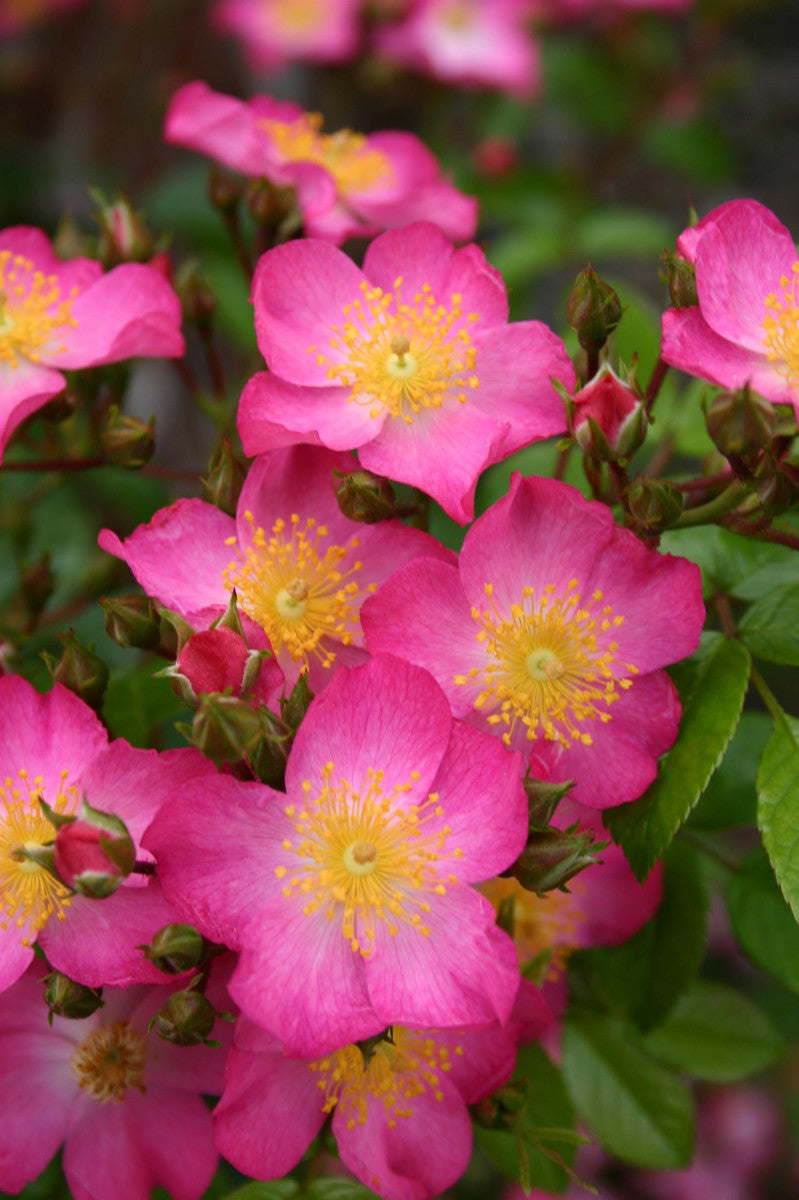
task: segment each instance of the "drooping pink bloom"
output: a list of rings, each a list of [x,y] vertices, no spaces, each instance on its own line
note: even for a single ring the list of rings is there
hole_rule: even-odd
[[[245,102],[214,91],[201,81],[185,85],[173,96],[165,123],[165,140],[198,151],[249,177],[265,177],[278,186],[295,188],[306,235],[339,244],[351,236],[370,237],[384,230],[419,220],[430,220],[456,242],[473,238],[477,223],[477,202],[456,189],[443,174],[437,158],[411,133],[388,131],[365,136],[346,129],[324,134],[320,114],[307,113],[293,103],[258,94]]]
[[[495,926],[493,906],[470,885],[491,877],[514,861],[527,837],[527,806],[520,782],[518,758],[483,733],[452,718],[444,695],[427,672],[388,655],[356,668],[338,670],[327,690],[312,703],[295,739],[287,765],[285,796],[263,785],[222,777],[179,790],[145,835],[167,895],[204,934],[242,952],[229,987],[244,1013],[298,1054],[312,1058],[379,1033],[391,1025],[449,1027],[508,1022],[520,981],[511,940]]]
[[[274,70],[291,61],[342,62],[354,55],[359,41],[358,19],[361,0],[218,0],[211,14],[212,24],[221,31],[234,34],[242,41],[249,63],[254,70]]]
[[[64,370],[96,366],[135,357],[177,357],[183,353],[180,301],[162,275],[144,264],[124,264],[105,274],[100,263],[83,257],[65,261],[57,259],[44,232],[31,227],[21,226],[0,231],[0,455],[16,426],[65,388]]]
[[[332,471],[352,471],[353,457],[310,446],[300,446],[260,457],[251,467],[241,495],[235,520],[207,502],[186,498],[163,510],[123,542],[108,529],[100,532],[100,547],[125,559],[143,589],[198,628],[205,628],[221,615],[234,588],[250,646],[272,648],[291,688],[305,668],[314,692],[327,685],[334,664],[364,662],[366,655],[359,617],[360,605],[394,570],[419,555],[454,557],[428,535],[392,520],[370,526],[356,523],[343,516],[336,501]]]
[[[258,374],[247,384],[240,403],[238,425],[247,454],[294,442],[315,442],[337,449],[358,448],[360,462],[365,468],[424,490],[461,524],[473,519],[475,483],[484,468],[534,441],[564,431],[563,405],[550,379],[554,376],[571,391],[576,378],[562,342],[541,321],[508,322],[507,294],[500,277],[475,244],[457,250],[432,224],[420,223],[382,234],[368,248],[362,271],[338,249],[314,240],[292,242],[267,252],[258,263],[253,288],[257,341],[271,371]]]
[[[279,1179],[296,1165],[330,1113],[342,1164],[385,1200],[421,1200],[438,1195],[458,1179],[471,1160],[472,1126],[466,1106],[477,1102],[507,1081],[514,1069],[517,1045],[506,1029],[496,1024],[483,1030],[444,1030],[392,1028],[391,1040],[377,1042],[368,1060],[359,1046],[350,1044],[314,1060],[286,1056],[278,1039],[241,1017],[226,1069],[226,1089],[214,1115],[215,1140],[220,1151],[237,1169],[257,1179]]]
[[[108,745],[105,732],[95,714],[72,693],[59,685],[41,696],[23,678],[11,674],[0,679],[0,991],[18,979],[33,958],[33,943],[37,940],[53,967],[90,986],[155,981],[163,978],[138,949],[161,927],[175,919],[175,910],[165,899],[156,880],[132,874],[114,894],[100,901],[72,894],[46,868],[18,855],[20,848],[33,852],[55,841],[55,830],[38,803],[41,796],[57,814],[76,815],[84,795],[93,808],[116,814],[125,824],[137,850],[137,858],[153,861],[140,847],[140,838],[161,804],[169,800],[172,790],[187,779],[215,774],[213,766],[194,750],[158,752],[133,749],[122,738]]]
[[[375,38],[376,49],[386,57],[446,82],[501,89],[527,98],[538,89],[540,81],[540,62],[538,48],[527,25],[532,8],[530,0],[418,0],[407,17],[399,23],[378,29]]]
[[[224,1048],[174,1046],[148,1032],[148,1023],[174,988],[137,986],[123,989],[103,989],[104,1006],[88,1019],[75,1020],[56,1017],[51,1028],[42,994],[42,966],[34,964],[14,986],[0,996],[0,1191],[15,1193],[38,1176],[62,1144],[64,1173],[74,1200],[148,1200],[156,1186],[163,1186],[174,1200],[198,1200],[209,1184],[219,1160],[212,1139],[211,1115],[201,1096],[218,1093],[222,1090],[225,1054]],[[223,1027],[215,1036],[225,1038]]]
[[[448,696],[454,714],[492,731],[511,747],[523,749],[535,775],[559,781],[574,779],[573,799],[596,809],[634,800],[655,778],[658,758],[676,739],[680,712],[676,691],[662,667],[692,653],[698,643],[704,618],[699,571],[692,563],[646,549],[630,531],[616,527],[606,506],[586,501],[575,489],[557,481],[513,475],[509,494],[476,520],[465,539],[457,567],[421,559],[396,573],[364,608],[362,618],[370,651],[395,653],[428,667]]]
[[[695,266],[698,306],[667,310],[663,317],[662,354],[666,363],[723,387],[738,388],[747,384],[773,403],[791,404],[799,412],[799,262],[792,235],[766,207],[748,198],[721,205],[680,235],[676,250]]]

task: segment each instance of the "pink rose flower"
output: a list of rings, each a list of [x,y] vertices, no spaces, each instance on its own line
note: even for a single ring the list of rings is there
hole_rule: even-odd
[[[477,223],[477,202],[459,191],[444,177],[436,157],[411,133],[388,131],[365,136],[346,129],[324,134],[320,115],[304,112],[299,106],[264,95],[255,96],[246,102],[213,91],[201,81],[185,85],[173,96],[165,123],[165,140],[198,151],[247,176],[263,176],[278,186],[295,188],[306,234],[339,244],[351,236],[370,237],[385,229],[427,219],[438,225],[446,235],[457,241],[473,238]]]
[[[307,60],[315,62],[342,62],[354,55],[359,41],[358,19],[361,0],[218,0],[211,14],[212,24],[221,31],[235,34],[243,43],[248,60],[254,70],[275,70],[292,60]]]
[[[241,1017],[227,1065],[225,1092],[214,1114],[215,1141],[222,1154],[242,1172],[257,1179],[278,1179],[296,1166],[330,1113],[342,1163],[360,1180],[385,1200],[421,1200],[438,1195],[460,1178],[471,1158],[472,1126],[467,1109],[506,1082],[514,1070],[516,1041],[498,1024],[482,1030],[391,1029],[391,1040],[378,1042],[367,1061],[359,1045],[350,1044],[314,1060],[287,1056],[278,1040]]]
[[[34,964],[14,986],[0,995],[0,1125],[4,1131],[0,1155],[0,1191],[16,1193],[38,1176],[62,1144],[64,1173],[74,1200],[149,1200],[154,1187],[163,1186],[174,1200],[198,1200],[211,1181],[219,1158],[212,1142],[211,1116],[201,1096],[222,1091],[225,1051],[221,1048],[173,1046],[148,1031],[149,1022],[175,987],[137,987],[103,990],[104,1006],[86,1020],[56,1018],[51,1028],[42,994],[42,964]]]
[[[59,684],[42,696],[18,675],[0,677],[0,837],[0,991],[18,979],[33,958],[33,942],[37,941],[54,968],[89,986],[157,981],[163,978],[139,950],[160,927],[176,919],[175,910],[165,899],[156,880],[140,874],[130,875],[112,896],[99,901],[73,894],[44,867],[21,857],[18,850],[39,851],[55,842],[56,832],[38,803],[41,796],[57,814],[76,815],[83,795],[95,809],[113,813],[123,821],[135,845],[137,860],[153,860],[140,846],[141,835],[180,781],[216,774],[212,765],[193,749],[161,752],[134,749],[121,739],[108,745],[104,729],[91,709]]]
[[[244,639],[231,628],[221,626],[196,633],[186,641],[173,666],[163,672],[173,678],[175,688],[186,702],[193,705],[202,694],[227,693],[236,697],[252,695],[253,703],[275,704],[285,684],[284,675],[274,658],[262,651],[250,649]]]
[[[386,57],[446,82],[501,89],[523,97],[531,96],[540,86],[540,62],[538,48],[526,26],[533,7],[530,0],[418,0],[402,23],[378,29],[375,38],[376,49]]]
[[[695,265],[698,306],[669,310],[663,315],[662,356],[669,364],[727,389],[749,385],[772,403],[791,404],[799,413],[799,263],[793,237],[770,211],[754,200],[734,200],[715,209],[696,225],[685,230],[677,241],[677,252]]]
[[[300,1056],[314,1057],[382,1032],[391,1024],[447,1028],[508,1022],[520,983],[513,942],[495,925],[493,906],[471,886],[496,874],[515,860],[527,837],[527,806],[520,780],[518,757],[479,731],[452,719],[445,697],[428,673],[398,659],[382,656],[355,670],[339,669],[324,694],[312,703],[294,741],[286,768],[286,796],[263,785],[222,777],[178,789],[145,837],[168,896],[205,935],[242,951],[229,990],[245,1014]]]
[[[250,647],[272,648],[290,689],[305,669],[314,693],[328,684],[334,664],[364,662],[366,655],[359,617],[361,604],[394,570],[419,555],[454,558],[429,535],[392,520],[369,526],[344,518],[336,501],[332,470],[351,471],[353,457],[310,446],[300,446],[260,457],[251,468],[241,494],[235,520],[207,502],[186,498],[163,510],[123,542],[108,529],[100,532],[100,547],[126,561],[143,588],[165,606],[178,612],[195,628],[207,627],[222,614],[235,588]]]
[[[180,303],[173,290],[160,273],[142,264],[124,264],[104,275],[100,263],[82,257],[64,262],[56,257],[45,234],[36,228],[20,226],[0,231],[0,456],[15,428],[66,386],[62,371],[111,363],[134,357],[178,357],[184,353]]]
[[[680,712],[676,691],[662,667],[692,653],[698,644],[704,617],[699,569],[692,563],[646,549],[630,531],[615,526],[607,507],[585,500],[573,487],[547,479],[515,476],[508,495],[479,517],[465,537],[458,566],[421,559],[396,573],[364,607],[362,618],[370,652],[391,652],[428,667],[448,696],[454,715],[486,728],[515,749],[525,749],[534,775],[559,781],[575,779],[572,798],[593,808],[606,808],[638,797],[656,776],[658,758],[676,739]]]
[[[423,489],[462,525],[473,518],[475,485],[482,470],[522,447],[565,430],[563,407],[550,376],[572,391],[576,378],[562,342],[541,321],[508,322],[507,294],[500,277],[475,244],[456,250],[434,225],[422,223],[382,234],[368,247],[362,271],[338,249],[317,241],[296,241],[268,251],[258,263],[253,288],[257,341],[271,371],[254,376],[241,397],[238,425],[247,454],[294,442],[316,442],[340,450],[358,448],[360,462],[368,470]]]

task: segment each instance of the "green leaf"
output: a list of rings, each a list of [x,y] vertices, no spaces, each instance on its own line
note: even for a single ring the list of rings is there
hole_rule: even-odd
[[[314,1178],[303,1188],[301,1194],[302,1200],[370,1200],[376,1194],[364,1185],[354,1180],[340,1177]]]
[[[680,733],[674,746],[661,761],[657,779],[640,799],[604,812],[603,821],[615,840],[620,843],[637,878],[642,881],[668,846],[674,834],[693,808],[719,762],[738,724],[749,678],[750,660],[748,651],[738,642],[718,637],[707,655],[684,702]]]
[[[225,1200],[288,1200],[299,1197],[300,1191],[298,1183],[293,1180],[286,1179],[277,1181],[263,1182],[251,1182],[229,1193]]]
[[[713,525],[669,531],[662,536],[662,549],[687,558],[702,568],[704,592],[706,598],[719,590],[739,599],[749,601],[757,600],[771,592],[776,587],[799,582],[799,557],[791,548],[757,541]]]
[[[781,893],[765,852],[758,849],[746,858],[739,866],[729,885],[727,898],[729,913],[735,934],[741,948],[753,962],[795,992],[799,992],[799,929]]]
[[[772,720],[766,712],[744,712],[723,759],[687,822],[691,828],[705,832],[715,832],[745,825],[754,825],[756,821],[756,797],[755,782],[758,762],[772,729]]]
[[[648,1055],[633,1027],[618,1018],[594,1012],[577,1010],[566,1019],[563,1037],[563,1072],[577,1111],[607,1151],[630,1165],[655,1169],[676,1169],[688,1165],[692,1156],[694,1114],[691,1093],[683,1082]]]
[[[776,718],[774,731],[764,750],[757,777],[758,809],[758,824],[779,885],[795,916],[799,921],[799,720],[780,711]]]
[[[124,736],[132,745],[144,748],[152,745],[154,730],[165,722],[174,720],[185,711],[167,680],[153,677],[154,664],[151,660],[130,669],[112,672],[104,700],[103,715],[113,736]],[[170,743],[180,747],[184,744],[175,733]]]
[[[513,1080],[524,1080],[528,1087],[528,1101],[518,1129],[521,1134],[548,1144],[548,1140],[541,1132],[542,1128],[558,1128],[557,1144],[558,1152],[570,1167],[574,1162],[576,1146],[562,1144],[562,1131],[574,1128],[574,1111],[560,1071],[538,1045],[532,1044],[520,1048]],[[490,1159],[508,1178],[519,1179],[519,1157],[516,1134],[502,1130],[489,1130],[478,1125],[474,1128],[476,1141]],[[567,1173],[528,1141],[526,1146],[530,1185],[559,1195],[566,1191],[569,1183]]]
[[[691,848],[675,843],[666,855],[663,899],[653,918],[630,940],[619,946],[580,951],[571,956],[570,970],[575,992],[581,985],[584,993],[610,1006],[645,1030],[657,1025],[672,1008],[694,977],[704,956],[707,911],[709,899],[701,862]]]
[[[645,1038],[645,1047],[669,1066],[707,1082],[730,1082],[740,1080],[770,1065],[783,1051],[784,1043],[769,1019],[745,996],[722,984],[699,981],[683,994],[667,1020]]]
[[[771,662],[787,665],[799,665],[799,584],[793,584],[772,591],[757,601],[746,613],[739,623],[738,628],[741,639],[755,656]]]

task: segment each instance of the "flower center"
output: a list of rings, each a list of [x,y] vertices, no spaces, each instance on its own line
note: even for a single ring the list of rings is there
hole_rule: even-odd
[[[429,895],[446,895],[445,883],[457,884],[454,874],[440,874],[438,866],[450,828],[436,821],[436,832],[425,833],[426,822],[443,816],[438,794],[432,792],[421,805],[403,805],[402,796],[412,784],[397,784],[392,791],[383,790],[383,771],[369,770],[364,788],[357,792],[345,781],[332,782],[333,763],[325,765],[321,790],[312,796],[310,781],[303,782],[304,806],[289,805],[285,810],[300,837],[283,842],[284,850],[291,853],[291,864],[275,867],[276,877],[284,879],[283,894],[287,897],[301,895],[307,899],[302,912],[308,916],[323,906],[328,919],[341,921],[342,933],[354,951],[367,958],[373,951],[377,921],[383,921],[390,936],[396,936],[403,923],[426,937],[430,931],[424,920],[430,909]],[[461,850],[447,850],[447,857],[461,858]]]
[[[252,513],[246,512],[245,517],[252,529],[252,541],[223,572],[224,585],[230,590],[236,590],[241,608],[266,631],[276,655],[284,645],[292,658],[306,665],[312,655],[327,669],[334,663],[335,654],[322,640],[331,638],[348,646],[360,631],[359,608],[365,594],[376,590],[376,584],[359,585],[352,577],[362,570],[363,563],[355,560],[344,572],[340,568],[343,559],[360,545],[356,536],[346,546],[330,545],[324,550],[323,545],[330,531],[310,517],[301,529],[299,515],[292,514],[289,525],[282,519],[276,520],[269,538],[260,526],[256,527]],[[236,545],[236,537],[227,540],[229,545]]]
[[[335,362],[328,366],[327,377],[351,389],[348,399],[367,407],[373,419],[385,413],[411,424],[415,415],[425,410],[440,408],[447,399],[466,403],[466,389],[479,387],[479,378],[473,373],[477,352],[466,327],[479,319],[474,312],[463,319],[460,294],[452,294],[450,308],[438,303],[427,283],[408,305],[401,300],[402,277],[396,279],[392,293],[364,282],[359,285],[363,296],[344,308],[345,324],[334,328],[330,345],[335,354]],[[329,362],[324,354],[316,353],[319,365]],[[317,352],[313,345],[308,352]]]
[[[42,348],[46,347],[50,354],[67,349],[64,345],[52,346],[52,341],[61,329],[78,324],[71,316],[71,300],[79,292],[76,287],[67,299],[61,301],[61,293],[55,276],[47,276],[35,268],[31,260],[3,249],[0,253],[0,363],[7,362],[14,368],[18,367],[20,357],[38,363]]]
[[[270,18],[279,27],[288,32],[294,32],[298,33],[310,31],[322,23],[324,17],[327,0],[272,0]]]
[[[765,332],[764,347],[768,360],[774,364],[778,373],[786,378],[792,386],[799,387],[799,270],[799,261],[793,265],[790,277],[782,275],[780,282],[783,294],[781,299],[775,294],[769,295],[766,300],[767,316],[761,324]]]
[[[433,1038],[419,1031],[407,1031],[394,1027],[391,1041],[384,1040],[377,1043],[367,1063],[359,1046],[352,1044],[324,1058],[309,1064],[309,1069],[319,1075],[317,1086],[324,1094],[324,1112],[329,1113],[337,1106],[345,1117],[348,1129],[367,1123],[369,1097],[375,1097],[382,1105],[387,1125],[393,1128],[399,1119],[412,1117],[413,1113],[412,1100],[429,1091],[438,1102],[443,1099],[440,1084],[441,1075],[451,1070],[451,1054],[462,1055],[462,1047],[438,1045]]]
[[[458,0],[445,7],[440,14],[440,22],[449,32],[461,33],[471,28],[475,23],[475,12],[472,4]]]
[[[614,616],[611,607],[602,603],[603,593],[595,590],[588,605],[582,605],[577,580],[572,579],[563,597],[556,596],[554,587],[548,584],[537,599],[533,587],[524,587],[522,603],[511,605],[510,618],[501,614],[493,598],[493,584],[484,584],[490,607],[482,611],[472,607],[472,616],[478,626],[476,637],[485,649],[488,662],[454,678],[455,685],[482,684],[473,704],[486,712],[489,725],[503,726],[502,739],[509,746],[518,720],[524,724],[528,741],[542,736],[567,748],[574,742],[592,745],[592,735],[580,727],[589,720],[610,721],[609,705],[619,699],[619,690],[631,687],[631,679],[614,677],[613,668],[619,646],[606,635],[623,623],[623,616]],[[621,664],[628,674],[637,674],[637,669],[630,663]]]
[[[121,1103],[129,1089],[135,1088],[143,1094],[146,1090],[144,1082],[147,1051],[146,1040],[143,1034],[135,1030],[127,1022],[118,1022],[94,1030],[78,1047],[71,1060],[70,1069],[82,1089],[100,1103],[114,1102]]]
[[[557,979],[565,969],[570,953],[579,946],[578,932],[584,920],[579,898],[584,889],[581,879],[569,880],[569,891],[551,891],[542,896],[527,890],[514,878],[496,878],[480,885],[479,889],[499,911],[500,906],[512,906],[513,937],[522,967],[541,953],[547,951],[551,952],[546,977],[550,981]]]
[[[265,118],[260,123],[272,139],[276,148],[285,160],[293,162],[311,162],[323,167],[332,175],[340,193],[356,192],[370,189],[379,183],[393,179],[394,171],[387,157],[380,151],[370,148],[364,135],[345,129],[329,134],[322,133],[323,116],[318,113],[307,113],[290,122]]]
[[[62,920],[70,901],[70,891],[45,868],[23,856],[20,851],[37,850],[54,842],[56,833],[53,826],[45,817],[39,803],[43,790],[41,777],[30,781],[27,770],[18,771],[17,780],[9,777],[0,786],[0,929],[6,930],[12,923],[20,929],[22,945],[29,946],[35,941],[36,935],[54,912]],[[64,772],[59,790],[50,805],[57,813],[71,813],[77,810],[79,800],[76,788],[66,785]]]

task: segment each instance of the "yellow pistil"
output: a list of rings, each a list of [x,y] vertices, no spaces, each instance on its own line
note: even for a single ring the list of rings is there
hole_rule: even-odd
[[[21,357],[35,363],[40,361],[41,352],[45,347],[50,354],[66,350],[65,344],[53,344],[65,328],[78,324],[71,316],[71,301],[78,292],[76,287],[67,299],[62,299],[56,276],[47,276],[36,268],[31,260],[3,249],[0,253],[0,363],[8,363],[13,368],[18,368]]]
[[[572,951],[578,947],[578,932],[584,920],[584,914],[580,904],[580,896],[584,889],[581,879],[570,879],[568,892],[554,890],[542,896],[527,890],[514,878],[496,878],[480,885],[479,889],[498,910],[503,902],[512,901],[513,938],[522,967],[543,951],[551,951],[546,978],[552,982],[562,974]]]
[[[461,295],[452,293],[449,308],[436,300],[429,285],[425,283],[409,305],[401,299],[402,277],[396,279],[393,292],[386,292],[363,281],[360,286],[363,296],[344,308],[345,324],[333,328],[331,361],[314,346],[310,347],[320,365],[328,364],[327,377],[350,389],[348,399],[367,407],[373,419],[387,412],[390,417],[412,424],[414,417],[423,411],[442,407],[446,400],[466,403],[468,390],[479,387],[479,378],[474,372],[477,351],[466,327],[479,319],[474,312],[464,318]]]
[[[438,1044],[430,1037],[420,1032],[394,1028],[390,1039],[378,1042],[366,1064],[360,1048],[353,1044],[308,1065],[319,1077],[317,1085],[324,1094],[324,1112],[329,1113],[338,1107],[349,1129],[367,1122],[369,1097],[375,1097],[382,1106],[387,1125],[395,1128],[397,1120],[413,1117],[413,1099],[428,1092],[439,1102],[444,1098],[440,1086],[441,1076],[451,1069],[451,1056],[463,1054],[460,1046],[450,1047]]]
[[[793,265],[790,277],[782,276],[779,283],[783,293],[782,298],[773,293],[766,298],[767,314],[761,325],[765,332],[764,343],[767,359],[775,365],[777,372],[785,378],[792,387],[799,387],[799,261]]]
[[[125,1022],[119,1022],[97,1028],[79,1045],[70,1062],[71,1071],[81,1088],[99,1103],[122,1102],[127,1091],[134,1088],[143,1094],[146,1090],[144,1083],[147,1052],[145,1036]]]
[[[509,618],[500,612],[493,598],[493,584],[484,584],[489,606],[483,611],[473,607],[471,614],[477,625],[476,637],[486,650],[487,663],[453,679],[456,685],[482,684],[473,706],[486,712],[489,725],[504,726],[501,739],[510,746],[516,723],[522,721],[529,741],[539,737],[558,742],[566,748],[576,742],[591,746],[593,739],[583,726],[588,721],[608,722],[612,717],[607,708],[621,696],[619,690],[631,687],[631,679],[614,677],[612,664],[617,661],[618,642],[606,640],[605,635],[623,623],[623,616],[613,615],[611,607],[603,602],[603,594],[596,590],[587,604],[583,604],[576,579],[571,579],[563,596],[556,596],[553,585],[546,586],[538,598],[533,587],[524,587],[521,604],[512,604]],[[623,671],[634,675],[638,671],[632,664],[623,663]]]
[[[323,117],[318,113],[307,113],[289,122],[265,118],[259,123],[271,138],[280,154],[288,161],[314,163],[326,169],[334,178],[338,191],[343,194],[368,190],[379,184],[391,182],[394,172],[389,159],[380,151],[370,147],[364,135],[345,129],[329,134],[322,133]]]
[[[346,546],[324,545],[329,536],[329,529],[309,517],[302,528],[298,514],[292,514],[288,524],[282,519],[276,520],[269,538],[260,526],[256,527],[252,513],[246,512],[245,517],[252,529],[252,541],[223,572],[224,585],[230,590],[236,590],[240,607],[266,631],[276,655],[284,646],[293,659],[307,665],[312,656],[327,668],[332,666],[336,655],[324,641],[329,638],[348,646],[360,631],[359,608],[365,594],[376,591],[376,583],[362,584],[352,578],[363,569],[362,561],[353,561],[343,572],[340,568],[343,560],[360,545],[357,538],[352,538]],[[236,545],[236,538],[230,538],[228,544]]]
[[[323,907],[328,920],[338,920],[352,951],[368,958],[374,947],[376,922],[383,921],[390,936],[395,936],[403,924],[428,937],[430,930],[424,919],[430,911],[429,896],[446,894],[446,885],[457,884],[456,876],[437,870],[451,828],[439,825],[435,834],[425,834],[427,820],[444,815],[435,792],[419,805],[404,803],[401,795],[411,789],[411,783],[398,784],[391,791],[383,791],[384,772],[370,769],[364,787],[358,792],[344,780],[333,782],[334,765],[329,763],[324,767],[321,789],[315,794],[309,781],[303,783],[305,798],[303,806],[289,805],[285,810],[300,838],[283,842],[288,864],[275,867],[275,875],[284,881],[283,895],[307,897],[303,910],[306,917]],[[461,850],[448,850],[446,857],[460,858]]]
[[[23,856],[20,852],[37,850],[54,842],[56,834],[54,827],[45,817],[39,803],[39,797],[44,795],[41,777],[30,781],[27,771],[21,768],[16,779],[8,777],[0,787],[0,930],[15,924],[20,931],[22,944],[29,947],[35,940],[37,933],[54,913],[61,919],[65,917],[64,909],[69,906],[71,892],[45,868]],[[56,798],[44,797],[55,812],[71,814],[77,810],[79,799],[76,788],[67,785],[64,772]]]

